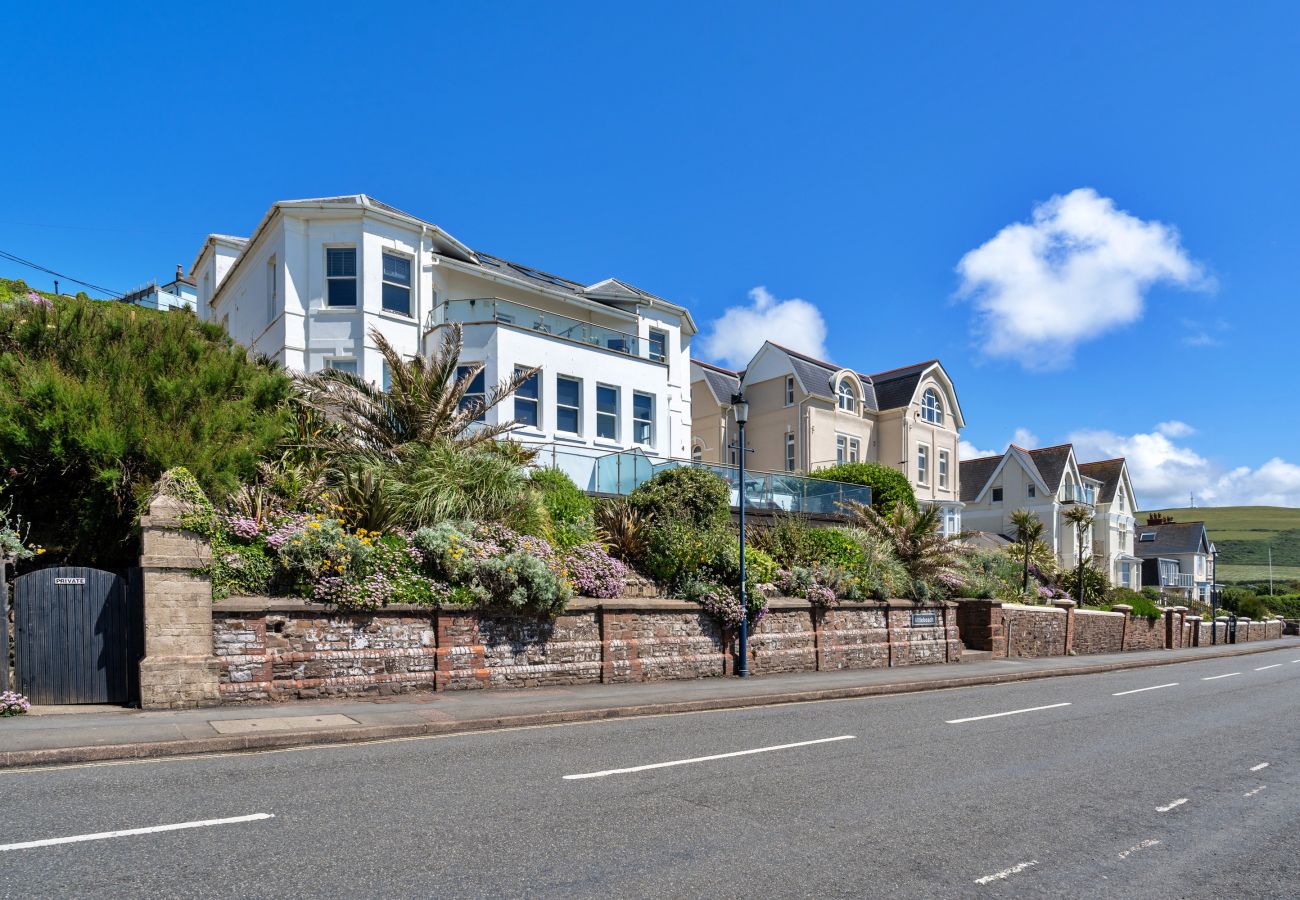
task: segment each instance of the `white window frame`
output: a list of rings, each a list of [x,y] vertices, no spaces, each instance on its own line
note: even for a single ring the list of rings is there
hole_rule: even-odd
[[[345,310],[361,309],[362,303],[359,278],[360,269],[358,248],[354,245],[326,245],[324,248],[325,260],[324,268],[325,280],[324,300],[326,308]],[[353,258],[353,275],[330,276],[329,271],[329,258],[331,251],[351,251]],[[335,304],[330,301],[330,284],[336,281],[351,281],[354,286],[354,304]]]
[[[656,397],[653,393],[641,391],[633,391],[631,408],[632,426],[632,443],[644,446],[654,446],[656,438]],[[637,418],[637,398],[646,398],[650,401],[649,419]],[[644,440],[638,439],[638,426],[648,426],[648,439]]]
[[[662,329],[652,328],[648,330],[647,345],[647,353],[649,358],[653,361],[667,364],[669,355],[669,333]],[[662,336],[663,351],[662,355],[656,355],[654,348],[654,340],[655,336]]]
[[[837,408],[842,411],[853,413],[857,413],[858,395],[849,379],[846,378],[841,380],[837,388]]]
[[[937,425],[942,425],[944,420],[944,412],[942,403],[937,390],[931,387],[924,392],[921,407],[921,416],[924,421]]]
[[[542,429],[542,370],[538,367],[530,378],[535,381],[537,395],[531,398],[522,396],[516,391],[513,396],[514,412],[513,419],[519,423],[519,427],[538,429]],[[531,424],[520,421],[519,412],[520,403],[532,404],[535,421]],[[515,365],[515,372],[524,371],[532,367],[521,365]]]
[[[784,394],[785,400],[784,404],[786,408],[794,405],[795,391],[795,379],[793,375],[788,375],[785,379]]]
[[[793,432],[787,432],[785,435],[785,470],[788,472],[795,472],[796,457],[795,436]]]
[[[938,488],[947,489],[949,486],[949,477],[950,455],[948,450],[941,449],[938,451],[937,462]]]
[[[855,437],[848,437],[848,452],[847,461],[850,463],[857,463],[861,461],[861,442],[859,438]]]
[[[1036,486],[1030,483],[1027,487],[1027,497],[1032,499],[1036,497]]]
[[[486,421],[486,411],[487,384],[486,367],[484,364],[472,378],[483,378],[483,389],[479,391],[472,391],[472,380],[462,398],[460,409],[462,409],[476,398],[478,399],[482,408],[479,414],[473,421],[480,422]],[[455,377],[458,382],[466,374],[466,370],[473,369],[476,365],[472,362],[468,364],[457,364]]]
[[[991,498],[990,502],[997,503],[1003,503],[1004,489],[1001,487],[995,487],[991,489],[990,498]]]
[[[847,435],[836,433],[836,465],[845,463],[847,461],[848,439]]]
[[[555,403],[556,413],[555,417],[557,433],[571,434],[581,436],[583,423],[582,401],[583,397],[583,380],[575,376],[561,374],[556,376],[556,388]],[[559,385],[561,381],[575,382],[577,386],[577,406],[572,406],[560,402],[561,393]],[[560,411],[562,410],[575,410],[576,431],[568,431],[560,428]]]
[[[601,440],[614,441],[619,441],[621,432],[621,389],[617,386],[604,383],[597,383],[596,404],[596,437]],[[602,390],[614,391],[614,409],[613,413],[600,411],[600,394]],[[611,419],[613,420],[613,437],[601,434],[601,421]]]
[[[916,461],[917,471],[917,482],[921,485],[929,485],[929,479],[930,445],[918,442],[917,447]]]
[[[380,308],[383,313],[411,319],[415,318],[414,305],[415,260],[410,255],[386,249],[381,252],[381,285]],[[404,260],[408,266],[408,275],[409,283],[405,284],[389,280],[384,269],[384,256]],[[405,290],[407,295],[407,312],[388,308],[384,302],[384,288],[390,286]]]
[[[692,446],[692,461],[696,463],[701,463],[703,460],[703,447],[699,443]]]

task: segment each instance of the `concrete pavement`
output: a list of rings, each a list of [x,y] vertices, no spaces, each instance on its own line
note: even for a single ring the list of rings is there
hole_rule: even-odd
[[[189,757],[0,772],[6,809],[0,851],[0,895],[6,896],[523,896],[901,896],[1291,897],[1300,878],[1293,815],[1300,801],[1300,651],[1274,645],[1264,653],[1105,673],[915,694],[299,749],[253,755]],[[164,826],[193,827],[69,842],[93,834]],[[60,841],[27,849],[5,848],[33,841]]]
[[[0,768],[116,759],[279,748],[318,743],[351,742],[591,720],[894,694],[1179,663],[1211,656],[1261,653],[1277,647],[1300,647],[1298,638],[1230,646],[1075,657],[998,660],[983,658],[952,665],[764,676],[743,681],[736,678],[501,691],[468,691],[402,696],[377,700],[346,700],[254,705],[182,711],[147,712],[117,708],[97,708],[83,712],[28,716],[0,721]]]

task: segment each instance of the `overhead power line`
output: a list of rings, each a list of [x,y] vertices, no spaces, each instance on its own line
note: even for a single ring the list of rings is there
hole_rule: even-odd
[[[120,299],[124,298],[124,292],[118,291],[98,285],[67,275],[0,249],[0,259],[8,260],[48,274],[60,279],[88,288],[96,292],[107,295],[115,299]]]

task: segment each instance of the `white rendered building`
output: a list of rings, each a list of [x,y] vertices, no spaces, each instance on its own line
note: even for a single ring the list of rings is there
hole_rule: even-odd
[[[211,234],[192,265],[200,318],[221,322],[235,340],[293,370],[347,369],[379,385],[386,382],[385,364],[369,335],[375,328],[404,355],[434,352],[448,323],[464,324],[463,362],[485,363],[472,391],[497,383],[519,367],[540,367],[539,373],[515,396],[488,413],[490,419],[518,419],[517,439],[550,445],[553,457],[588,458],[634,448],[653,458],[688,458],[691,432],[690,341],[697,328],[686,309],[613,278],[585,285],[473,250],[440,228],[362,194],[274,203],[248,239]],[[566,465],[581,487],[593,487],[594,472]]]

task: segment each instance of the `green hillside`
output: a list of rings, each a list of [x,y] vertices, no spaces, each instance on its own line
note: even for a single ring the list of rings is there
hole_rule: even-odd
[[[1268,553],[1271,546],[1275,579],[1300,578],[1300,509],[1286,507],[1240,506],[1183,508],[1145,511],[1139,514],[1139,523],[1145,523],[1147,514],[1155,512],[1170,516],[1177,522],[1204,521],[1211,539],[1218,547],[1221,580],[1226,582],[1237,581],[1251,581],[1267,578]]]

